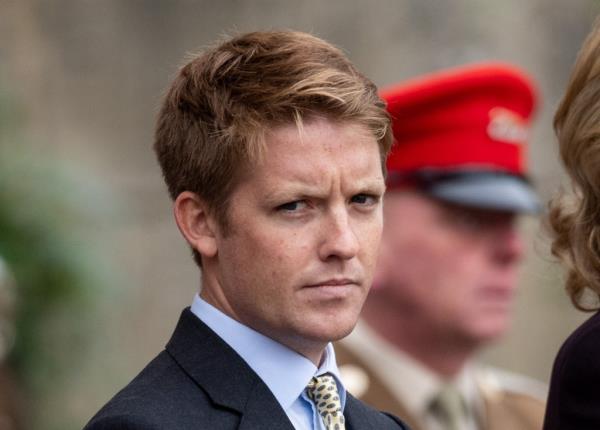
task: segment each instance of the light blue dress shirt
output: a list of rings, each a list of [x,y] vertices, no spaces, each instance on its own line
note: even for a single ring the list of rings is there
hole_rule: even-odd
[[[196,295],[191,306],[191,311],[240,355],[269,388],[297,430],[325,430],[323,422],[315,406],[307,396],[305,388],[313,376],[329,373],[335,377],[343,411],[346,401],[346,390],[341,382],[335,358],[333,346],[329,343],[325,350],[321,366],[317,368],[310,360],[287,347],[260,333],[238,322],[206,302]]]

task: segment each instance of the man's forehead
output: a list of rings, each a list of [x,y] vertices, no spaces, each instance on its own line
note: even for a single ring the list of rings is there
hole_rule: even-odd
[[[285,146],[294,147],[298,146],[298,142],[302,143],[320,134],[326,133],[331,130],[346,131],[363,140],[377,140],[372,130],[366,125],[356,120],[347,120],[339,119],[325,115],[314,115],[300,117],[293,121],[276,124],[266,129],[264,136],[265,149],[268,149],[270,143],[275,139]],[[344,151],[343,140],[337,139],[327,141],[323,142],[321,146],[325,149]]]
[[[333,122],[326,119],[308,121],[302,125],[290,124],[273,129],[266,135],[261,156],[251,165],[253,170],[262,168],[275,169],[282,168],[288,169],[295,164],[300,165],[307,160],[313,163],[326,162],[327,157],[334,157],[334,161],[338,161],[340,157],[344,157],[344,161],[361,165],[372,161],[365,159],[364,154],[356,154],[356,149],[363,148],[379,153],[379,145],[372,133],[360,124],[343,122]]]

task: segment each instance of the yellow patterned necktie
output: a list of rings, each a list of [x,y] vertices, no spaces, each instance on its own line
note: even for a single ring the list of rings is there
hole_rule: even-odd
[[[307,392],[308,396],[316,406],[319,414],[323,421],[326,430],[345,430],[345,420],[342,412],[341,403],[335,380],[330,374],[325,374],[312,378],[307,387]]]

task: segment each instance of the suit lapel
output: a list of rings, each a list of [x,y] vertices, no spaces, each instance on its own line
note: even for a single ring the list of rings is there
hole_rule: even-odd
[[[260,428],[294,429],[287,416],[267,386],[237,353],[187,308],[183,312],[172,337],[166,347],[167,351],[194,382],[205,391],[214,403],[236,411],[242,415],[240,427],[245,429]]]
[[[254,389],[250,395],[246,408],[241,420],[239,430],[253,430],[265,428],[282,429],[286,429],[293,430],[294,428],[287,416],[265,384],[261,383],[255,385]]]
[[[397,418],[386,417],[385,415],[373,409],[356,399],[351,394],[347,393],[346,404],[344,410],[344,416],[346,420],[346,430],[362,430],[373,429],[384,430],[388,429],[393,430],[405,429],[405,427],[399,422]]]
[[[366,429],[371,428],[369,423],[365,421],[365,417],[360,412],[360,404],[358,408],[356,407],[358,403],[355,398],[348,393],[347,395],[345,408],[344,409],[344,415],[346,422],[346,430],[355,430]]]

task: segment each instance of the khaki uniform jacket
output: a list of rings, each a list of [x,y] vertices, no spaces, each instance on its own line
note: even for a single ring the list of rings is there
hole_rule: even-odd
[[[501,387],[496,384],[488,384],[484,381],[478,381],[485,410],[485,423],[482,430],[541,430],[546,405],[540,398],[516,389],[512,390],[508,387]],[[335,348],[337,362],[343,377],[344,371],[344,366],[351,365],[363,370],[368,381],[363,394],[355,393],[359,399],[379,409],[393,414],[399,417],[409,425],[412,430],[429,430],[422,425],[403,403],[401,399],[395,398],[393,394],[373,371],[369,364],[365,362],[343,345],[338,343]]]

